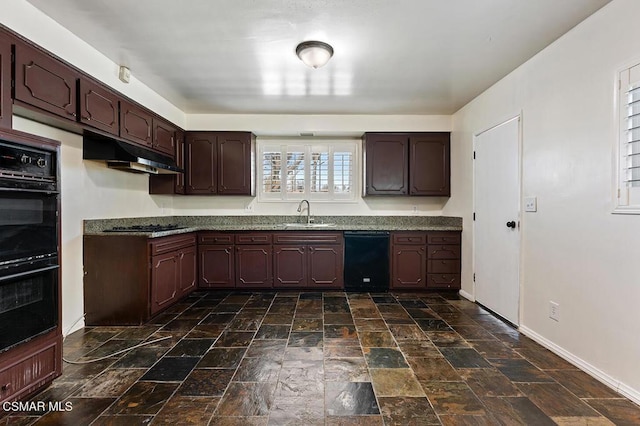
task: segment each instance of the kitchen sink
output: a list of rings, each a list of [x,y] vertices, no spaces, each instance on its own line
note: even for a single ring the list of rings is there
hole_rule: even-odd
[[[310,224],[304,223],[285,223],[284,226],[286,228],[298,228],[307,229],[312,228],[310,229],[317,228],[331,228],[336,227],[336,224],[330,223],[308,223]]]

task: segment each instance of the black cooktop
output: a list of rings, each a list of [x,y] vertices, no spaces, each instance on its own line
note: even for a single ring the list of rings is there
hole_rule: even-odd
[[[117,226],[109,229],[105,229],[104,232],[160,232],[174,230],[183,228],[184,227],[174,224],[165,225],[153,224],[147,225],[121,226]]]

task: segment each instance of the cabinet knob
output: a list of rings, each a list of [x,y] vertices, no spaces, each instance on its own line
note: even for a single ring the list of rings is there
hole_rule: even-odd
[[[68,114],[69,115],[73,117],[75,117],[78,115],[74,112],[67,112]]]
[[[7,383],[3,385],[2,385],[0,389],[1,389],[2,392],[5,392],[11,389],[11,383]]]

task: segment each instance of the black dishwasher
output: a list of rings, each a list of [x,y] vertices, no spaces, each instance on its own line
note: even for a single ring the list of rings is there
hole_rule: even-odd
[[[386,292],[389,288],[389,231],[344,231],[345,248],[344,269],[344,285],[345,291],[358,292]]]

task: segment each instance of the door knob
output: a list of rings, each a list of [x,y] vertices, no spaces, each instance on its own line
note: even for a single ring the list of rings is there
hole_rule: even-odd
[[[514,221],[510,221],[506,223],[506,226],[510,228],[515,229],[516,225],[516,222]]]

